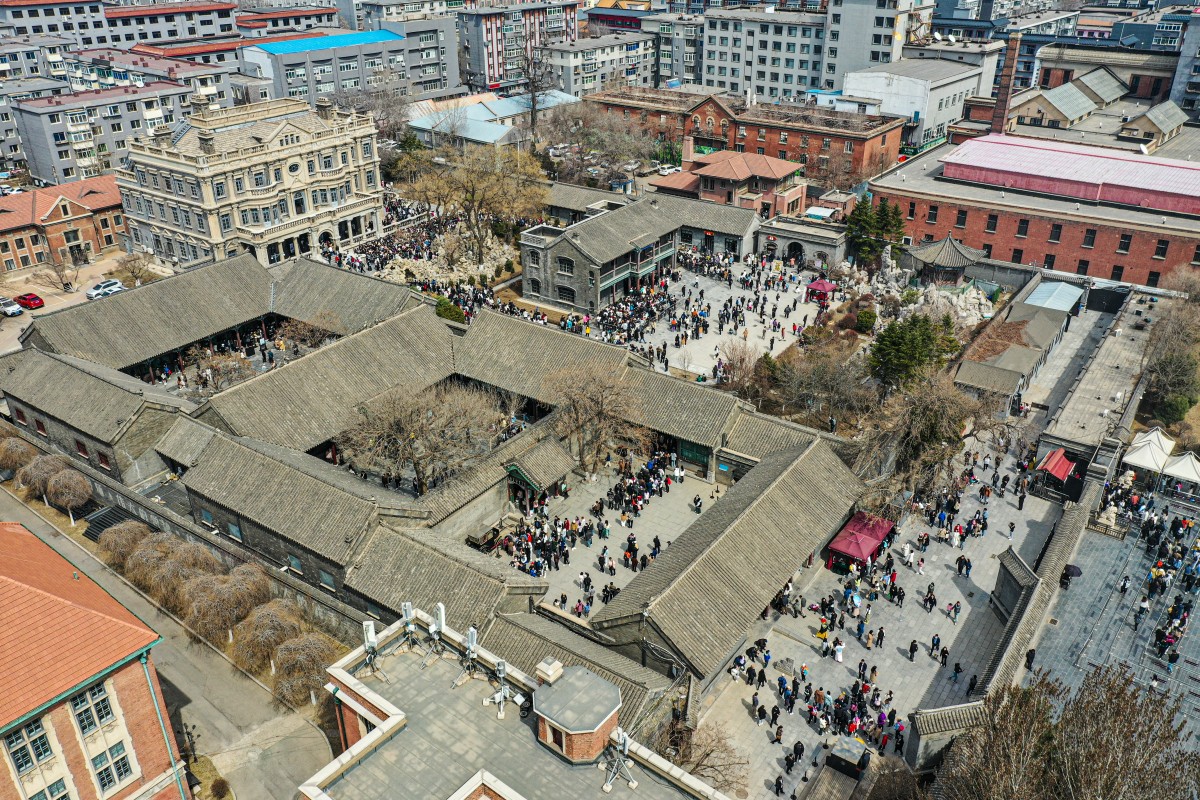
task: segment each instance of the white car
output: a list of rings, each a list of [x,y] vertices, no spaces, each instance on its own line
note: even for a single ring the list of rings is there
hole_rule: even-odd
[[[13,317],[23,314],[24,309],[10,298],[0,297],[0,311],[4,316]]]
[[[114,279],[108,279],[98,283],[86,291],[86,297],[90,300],[106,296],[114,290],[119,291],[125,288],[121,281]]]
[[[681,172],[681,167],[675,165],[666,164],[659,166],[658,172],[660,175],[665,176],[676,173]]]

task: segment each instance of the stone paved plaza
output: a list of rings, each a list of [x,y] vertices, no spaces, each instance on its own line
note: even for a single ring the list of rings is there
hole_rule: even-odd
[[[989,531],[985,536],[968,539],[961,551],[933,541],[925,555],[924,576],[899,565],[898,584],[907,591],[904,607],[900,609],[882,597],[874,603],[868,629],[885,628],[885,645],[868,650],[854,638],[854,621],[847,617],[846,630],[836,632],[847,644],[843,664],[820,656],[820,641],[815,638],[820,614],[807,610],[805,619],[774,615],[749,637],[767,636],[773,657],[768,686],[759,692],[769,707],[780,700],[771,687],[780,673],[775,666],[790,658],[796,667],[807,663],[814,690],[820,686],[836,692],[851,687],[860,658],[879,669],[878,684],[884,695],[892,690],[898,718],[906,719],[913,709],[941,707],[965,702],[969,677],[982,673],[1004,624],[987,602],[999,569],[998,555],[1009,547],[1008,522],[1017,523],[1012,548],[1032,566],[1061,512],[1061,507],[1029,495],[1022,511],[1010,492],[1003,501],[994,495],[989,504]],[[706,718],[729,731],[750,761],[750,786],[770,788],[783,769],[784,749],[769,742],[775,731],[757,726],[750,716],[751,687],[731,680],[715,691]],[[832,592],[840,592],[841,579],[818,563],[798,576],[797,585],[809,604]],[[808,724],[798,703],[795,716],[781,715],[785,744],[790,747],[798,737],[805,743],[808,764],[819,739],[815,726]],[[920,516],[911,515],[902,527],[894,548],[897,554],[920,533],[931,530]],[[930,641],[936,632],[950,652],[947,668],[930,658]],[[940,607],[927,614],[919,601],[932,580]],[[959,577],[954,564],[961,552],[973,561],[971,578]],[[976,495],[965,494],[960,517],[970,517],[980,505]],[[963,610],[956,625],[946,614],[946,604],[961,601]],[[801,773],[798,769],[784,779],[788,793],[798,785]],[[964,670],[958,683],[950,681],[954,662],[960,662]],[[920,646],[914,662],[909,661],[908,647],[914,638]],[[1011,470],[1014,463],[1010,457],[1001,468]]]

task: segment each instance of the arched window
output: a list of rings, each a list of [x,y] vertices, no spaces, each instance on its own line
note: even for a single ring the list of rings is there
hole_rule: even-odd
[[[557,289],[557,295],[559,300],[569,303],[574,304],[576,296],[576,292],[573,288],[566,286],[559,286]]]
[[[529,279],[529,285],[530,293],[534,295],[541,295],[541,285],[540,280],[536,279]]]

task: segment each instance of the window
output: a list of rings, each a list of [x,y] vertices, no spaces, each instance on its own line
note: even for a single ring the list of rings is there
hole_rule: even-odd
[[[939,207],[936,205],[930,205],[928,209],[926,222],[931,224],[937,222]]]
[[[1021,237],[1027,237],[1029,228],[1029,219],[1020,219],[1018,222],[1016,236]]]
[[[213,524],[213,516],[210,510],[206,509],[201,509],[200,514],[202,522],[210,526],[214,525]]]
[[[50,784],[45,790],[36,793],[30,796],[29,800],[68,800],[69,794],[64,779],[59,779]]]
[[[853,153],[854,149],[854,141],[846,141],[844,144],[844,153]]]
[[[573,259],[560,256],[557,260],[557,264],[558,272],[564,274],[573,275],[574,271],[574,263]]]
[[[114,715],[103,682],[77,695],[71,699],[71,706],[80,730],[85,735],[93,731],[98,727],[114,719]],[[77,447],[82,447],[82,443],[77,441]],[[86,447],[83,452],[86,456]]]
[[[957,210],[955,226],[963,229],[966,226],[968,217],[968,211],[964,209]]]
[[[334,576],[330,573],[322,569],[318,569],[319,581],[322,587],[332,591],[336,591],[336,586]]]
[[[40,763],[50,758],[53,754],[42,724],[39,718],[27,724],[22,728],[12,731],[5,736],[6,748],[18,774],[22,774],[33,768],[36,763]]]
[[[983,243],[983,250],[985,254],[985,257],[990,258],[992,257],[992,247],[993,247],[991,243]]]
[[[39,419],[35,419],[35,428],[37,432],[43,436],[46,436],[47,434],[46,428],[43,420]]]
[[[907,219],[915,219],[916,203],[910,201],[908,205]]]
[[[87,458],[89,454],[88,449],[85,443],[80,440],[76,439],[75,442],[75,446],[77,453],[85,458]]]
[[[1089,248],[1093,248],[1095,244],[1096,235],[1097,231],[1094,229],[1086,229],[1084,235],[1082,243],[1082,247]]]
[[[1111,280],[1116,281],[1123,281],[1123,266],[1119,265],[1113,265],[1111,275]]]
[[[119,742],[106,751],[92,758],[92,765],[102,792],[106,793],[110,791],[120,783],[132,776],[133,771],[128,759],[123,742]]]
[[[1054,269],[1056,260],[1055,254],[1046,254],[1044,257],[1043,267],[1047,269]]]
[[[1166,239],[1161,239],[1157,241],[1156,248],[1154,255],[1154,259],[1164,259],[1167,257],[1170,241]]]
[[[1057,243],[1061,241],[1062,225],[1057,223],[1052,224],[1051,232],[1048,241]]]
[[[108,456],[102,452],[98,452],[97,455],[98,462],[100,467],[107,470],[112,468]]]
[[[1125,234],[1121,234],[1116,253],[1128,253],[1130,249],[1132,240],[1132,235],[1127,233]]]
[[[1152,271],[1148,273],[1146,285],[1150,287],[1157,287],[1161,276],[1159,272]]]
[[[244,539],[240,526],[236,523],[232,522],[227,522],[227,533],[230,538],[241,543]]]
[[[1014,263],[1019,264],[1023,263],[1023,249],[1014,249],[1012,252],[1011,262]]]
[[[1077,264],[1076,273],[1080,275],[1087,275],[1090,264],[1089,261],[1084,259],[1080,259]]]
[[[1200,264],[1200,245],[1197,245],[1194,251],[1193,256],[1191,262],[1193,264]]]
[[[298,575],[303,575],[303,568],[301,560],[293,554],[287,554],[288,567]]]
[[[559,300],[573,304],[575,303],[576,293],[573,288],[566,286],[557,286],[557,295]]]

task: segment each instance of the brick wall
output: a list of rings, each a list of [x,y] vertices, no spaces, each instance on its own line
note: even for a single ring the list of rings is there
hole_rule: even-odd
[[[1151,286],[1157,286],[1172,270],[1200,262],[1200,236],[1185,236],[1168,227],[1161,231],[1108,223],[1104,221],[1084,222],[1032,211],[1015,211],[946,198],[931,200],[888,189],[876,191],[876,197],[899,204],[906,217],[906,230],[914,241],[939,240],[951,235],[971,247],[991,252],[991,258],[1043,266],[1051,256],[1053,270],[1107,279],[1114,279]],[[1166,241],[1166,257],[1157,256],[1160,241]],[[1055,224],[1062,227],[1057,241],[1050,241]],[[1128,250],[1122,252],[1122,236],[1130,236]],[[930,206],[937,206],[936,220],[930,221]],[[995,231],[989,230],[989,215],[995,215]],[[958,225],[960,210],[966,212],[965,225]],[[1090,230],[1094,232],[1092,246],[1085,246]],[[1026,220],[1025,235],[1019,235]]]
[[[8,402],[10,411],[16,424],[23,428],[30,434],[39,438],[70,459],[111,475],[118,480],[122,479],[116,453],[109,445],[91,437],[60,421],[10,396]],[[110,466],[102,468],[100,460],[102,454]],[[21,423],[17,417],[17,411],[25,415],[25,423]],[[78,443],[82,443],[87,452],[87,456],[80,452]],[[44,435],[38,428],[39,421],[45,430]]]
[[[544,717],[538,717],[538,739],[553,751],[560,753],[568,760],[577,763],[593,762],[602,755],[611,735],[616,729],[618,722],[618,713],[613,713],[597,730],[589,733],[572,734],[561,732],[562,745],[561,750],[554,740],[554,730]]]

